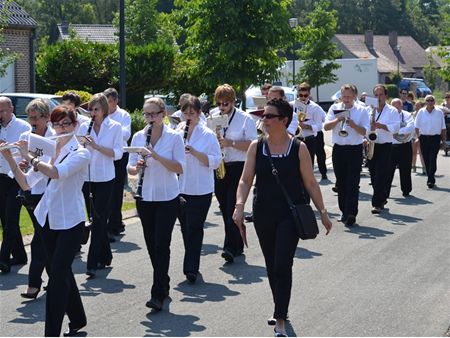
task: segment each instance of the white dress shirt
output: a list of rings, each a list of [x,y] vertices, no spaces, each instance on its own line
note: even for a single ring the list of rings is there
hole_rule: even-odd
[[[375,113],[375,121],[387,126],[388,131],[378,128],[375,130],[377,134],[377,138],[375,142],[376,144],[392,143],[394,139],[393,138],[393,134],[398,132],[400,125],[400,116],[396,108],[386,103],[380,113],[377,108],[370,112],[370,121],[372,121],[372,114]],[[370,127],[367,133],[368,135],[370,132]]]
[[[358,145],[363,143],[364,139],[364,135],[359,134],[356,130],[352,128],[347,124],[345,129],[348,133],[348,137],[343,137],[338,134],[341,129],[341,121],[332,129],[332,143],[340,145]],[[349,110],[349,116],[353,121],[354,123],[360,127],[365,128],[366,132],[370,129],[370,121],[367,107],[358,104],[354,104]],[[326,116],[325,121],[328,122],[334,120],[336,117],[333,110],[341,110],[345,109],[344,104],[341,102],[334,104],[330,107]]]
[[[257,139],[257,131],[255,122],[251,115],[235,107],[234,116],[232,112],[229,116],[229,122],[231,119],[231,122],[226,130],[225,137],[226,138],[233,141],[251,141]],[[225,163],[230,162],[236,162],[234,161],[244,162],[246,158],[246,151],[242,151],[232,147],[225,147],[223,150]],[[215,110],[210,113],[213,117],[220,114],[220,110]]]
[[[81,125],[86,122],[88,122],[89,123],[91,119],[86,116],[81,114],[82,113],[77,112],[77,121],[78,123],[74,131],[75,134],[77,134],[79,130]]]
[[[148,156],[146,162],[147,165],[145,169],[142,190],[143,201],[168,201],[173,199],[179,195],[180,189],[177,174],[168,170],[158,161]],[[162,134],[153,148],[157,154],[167,159],[176,161],[182,165],[184,172],[185,164],[185,152],[183,140],[180,134],[176,131],[164,125]],[[134,134],[131,144],[132,147],[141,147],[145,146],[146,140],[147,127],[142,130]],[[134,153],[130,153],[128,166],[135,166],[141,155]]]
[[[76,137],[72,137],[70,141],[62,148],[54,163],[57,169],[59,177],[58,179],[52,179],[47,186],[48,177],[38,171],[30,170],[26,175],[28,185],[33,188],[41,179],[45,182],[46,188],[42,197],[34,212],[38,223],[43,227],[48,216],[50,230],[62,230],[69,229],[86,220],[85,205],[82,189],[86,169],[89,163],[90,155],[89,151],[79,144]]]
[[[118,106],[117,107],[116,111],[108,115],[111,120],[118,122],[121,126],[122,128],[123,146],[127,146],[128,141],[131,136],[131,117],[129,113],[123,109]]]
[[[19,140],[22,133],[31,131],[31,125],[27,122],[21,119],[17,119],[15,115],[13,115],[12,118],[5,128],[2,124],[0,127],[0,139],[9,143],[14,143]],[[0,154],[0,174],[5,174],[7,175],[10,171],[10,166],[1,153]],[[15,162],[20,162],[21,158],[17,157]]]
[[[40,195],[38,194],[43,194],[46,188],[47,184],[47,180],[43,179],[42,179],[34,185],[31,189],[31,194]],[[50,124],[48,124],[44,137],[47,137],[55,135],[56,133],[54,129],[50,127]],[[28,141],[29,140],[29,136],[31,132],[25,132],[20,136],[20,140],[24,140]],[[47,163],[52,159],[48,155],[44,155],[39,158],[42,162],[46,162]],[[31,167],[29,170],[33,170]]]
[[[189,195],[205,195],[214,191],[214,170],[217,169],[221,161],[222,157],[220,146],[215,133],[208,128],[205,124],[198,123],[193,130],[190,138],[186,145],[192,146],[197,151],[204,153],[208,158],[208,166],[206,166],[190,153],[186,153],[186,164],[183,173],[179,176],[181,193]],[[185,127],[185,121],[179,125],[178,131],[182,137],[183,136]]]
[[[115,178],[115,173],[114,160],[122,159],[123,151],[123,145],[122,128],[120,124],[112,120],[107,116],[102,122],[98,136],[93,127],[90,134],[90,135],[97,144],[103,147],[113,149],[114,153],[114,157],[107,156],[91,147],[87,147],[91,153],[91,158],[89,168],[89,172],[90,176],[86,174],[86,180],[90,180],[90,182],[106,182]],[[89,126],[89,122],[86,122],[81,125],[77,135],[86,135]]]
[[[414,134],[415,128],[414,124],[414,120],[411,113],[408,112],[404,110],[401,110],[403,111],[399,113],[400,119],[400,128],[398,132],[399,135],[408,135],[404,142],[401,142],[397,141],[394,137],[393,141],[393,144],[400,144],[408,142],[410,142]],[[402,124],[404,125],[402,128]]]
[[[325,113],[321,107],[316,103],[310,100],[304,103],[305,111],[306,116],[304,124],[311,126],[312,130],[306,129],[302,129],[302,137],[317,136],[318,131],[322,130],[323,124],[323,116]],[[299,111],[300,106],[298,100],[295,100],[290,102],[293,108],[294,112],[294,116],[288,130],[291,134],[291,127],[295,122],[295,129],[298,125],[298,117],[297,115]]]
[[[442,130],[446,128],[445,120],[443,112],[435,107],[430,113],[425,107],[418,111],[415,121],[415,128],[419,129],[420,135],[441,135]]]

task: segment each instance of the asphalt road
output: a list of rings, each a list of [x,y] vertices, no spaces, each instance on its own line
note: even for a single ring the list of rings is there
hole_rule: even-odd
[[[330,181],[320,183],[327,207],[333,217],[333,230],[329,236],[325,236],[323,230],[316,240],[299,242],[294,263],[294,279],[290,309],[289,334],[301,336],[444,336],[450,326],[450,193],[450,157],[438,156],[437,189],[427,190],[425,176],[413,174],[413,193],[409,198],[402,198],[397,175],[391,198],[382,214],[374,216],[370,212],[371,189],[368,174],[365,170],[361,180],[360,209],[355,228],[347,228],[337,221],[339,214],[336,195],[332,191],[334,177],[330,169],[329,174]],[[150,313],[145,304],[149,297],[152,278],[152,269],[144,244],[141,227],[137,217],[127,220],[126,232],[119,242],[112,244],[114,255],[112,267],[99,272],[96,279],[87,281],[85,273],[86,252],[73,265],[89,320],[83,335],[97,336],[273,336],[272,329],[265,322],[274,311],[262,256],[253,227],[248,227],[249,249],[232,264],[225,264],[220,255],[224,232],[217,204],[214,199],[206,225],[201,265],[201,279],[194,285],[187,284],[182,273],[183,247],[179,225],[174,228],[172,243],[170,300],[166,301],[162,313]],[[13,267],[11,274],[0,275],[0,336],[41,336],[44,331],[45,292],[41,293],[36,301],[25,301],[18,295],[26,289],[28,266]],[[245,210],[251,210],[248,202]]]

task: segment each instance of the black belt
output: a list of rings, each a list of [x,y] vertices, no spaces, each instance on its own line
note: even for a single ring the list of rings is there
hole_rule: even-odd
[[[225,162],[225,166],[228,166],[241,165],[245,162],[243,161],[232,161],[230,162]]]
[[[298,137],[299,139],[303,141],[315,138],[315,136],[313,135],[309,135],[311,136],[303,137]]]
[[[440,137],[440,134],[436,134],[434,135],[420,135],[420,137],[429,138],[433,138]]]

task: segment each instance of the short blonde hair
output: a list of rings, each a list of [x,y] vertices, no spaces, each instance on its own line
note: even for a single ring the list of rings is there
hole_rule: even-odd
[[[97,102],[100,106],[103,112],[103,116],[106,117],[109,113],[109,107],[107,97],[102,93],[98,93],[94,94],[88,104],[88,109],[91,109],[93,105],[97,104]]]
[[[159,107],[161,112],[162,111],[165,112],[165,104],[163,100],[161,98],[157,97],[151,97],[145,101],[143,106],[145,107],[146,105],[153,104]]]
[[[31,114],[30,113],[30,112],[34,112],[38,113],[43,117],[49,118],[50,114],[50,111],[47,99],[37,98],[28,103],[25,110],[27,115]]]
[[[221,85],[216,88],[214,98],[216,103],[222,101],[226,101],[230,102],[234,104],[236,98],[236,94],[235,91],[231,85],[227,84],[222,84],[224,85]]]

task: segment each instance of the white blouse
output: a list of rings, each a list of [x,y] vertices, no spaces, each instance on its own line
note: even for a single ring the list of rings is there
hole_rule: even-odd
[[[424,107],[418,111],[415,121],[415,128],[419,129],[420,135],[441,135],[442,130],[446,128],[445,120],[443,112],[439,109],[435,108],[430,112]]]
[[[127,143],[131,135],[131,118],[129,113],[125,110],[117,106],[117,107],[116,111],[109,115],[109,118],[114,121],[119,123],[121,125],[122,129],[123,142],[123,146],[127,146]]]
[[[204,123],[199,122],[194,128],[190,138],[186,145],[189,145],[197,151],[204,153],[208,158],[208,166],[206,166],[198,159],[187,151],[186,156],[186,164],[183,173],[179,177],[180,190],[182,194],[193,195],[205,195],[214,191],[214,170],[217,169],[222,159],[221,149],[215,133],[208,128]],[[185,122],[181,122],[177,130],[182,137],[184,134],[185,126]]]
[[[28,186],[33,187],[42,180],[45,182],[46,188],[42,197],[34,212],[38,223],[43,227],[48,216],[50,230],[64,230],[72,228],[82,222],[86,221],[85,205],[82,190],[86,169],[89,163],[90,157],[89,151],[79,144],[76,137],[72,137],[70,141],[62,148],[54,163],[57,169],[59,177],[58,179],[52,179],[47,186],[48,177],[38,171],[30,170],[26,175]]]
[[[90,176],[86,173],[86,181],[95,182],[106,182],[115,178],[115,172],[114,161],[122,158],[123,152],[123,145],[122,128],[120,124],[112,120],[108,116],[103,120],[98,136],[92,127],[90,135],[95,142],[100,146],[113,149],[114,153],[114,157],[110,157],[90,147],[86,148],[91,152],[91,159],[89,167]],[[86,135],[89,126],[89,122],[85,122],[81,126],[77,134],[80,135]]]
[[[142,190],[143,201],[169,201],[180,195],[180,189],[177,174],[168,170],[158,161],[149,156],[146,159],[146,165]],[[162,134],[153,148],[157,154],[167,159],[176,161],[181,164],[184,171],[185,165],[185,152],[182,136],[177,132],[164,125]],[[141,147],[145,146],[146,140],[147,127],[142,130],[134,134],[131,144],[132,147]],[[142,155],[135,153],[130,153],[128,166],[135,166]]]

